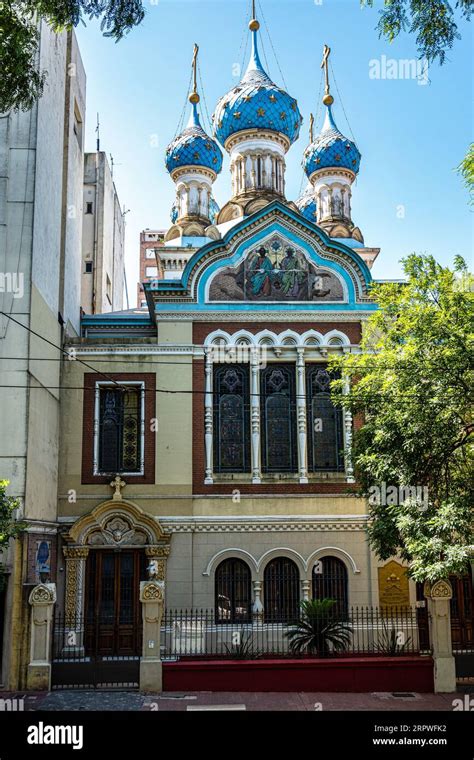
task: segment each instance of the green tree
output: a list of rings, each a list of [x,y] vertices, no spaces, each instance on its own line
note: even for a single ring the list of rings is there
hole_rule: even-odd
[[[6,549],[11,539],[17,538],[20,533],[25,529],[27,523],[17,520],[14,516],[14,511],[19,508],[20,504],[19,500],[11,496],[7,495],[6,490],[9,484],[8,480],[0,480],[0,561],[2,557],[2,550]],[[6,584],[6,576],[0,564],[0,591],[3,590]]]
[[[367,320],[361,344],[362,353],[335,358],[331,363],[349,379],[348,388],[343,379],[334,381],[331,386],[335,402],[351,409],[353,413],[363,415],[363,426],[354,434],[352,454],[360,487],[358,492],[369,499],[369,541],[382,561],[397,553],[409,563],[411,576],[418,581],[439,579],[464,570],[473,544],[473,395],[473,337],[474,333],[473,280],[461,258],[457,257],[453,269],[441,266],[431,256],[411,254],[403,263],[407,282],[375,284],[372,293],[380,308]]]
[[[29,110],[42,93],[48,72],[38,70],[37,56],[39,41],[39,29],[37,20],[41,19],[48,23],[56,33],[71,29],[86,19],[100,19],[100,25],[105,37],[109,37],[118,41],[144,18],[144,9],[141,0],[0,0],[0,112],[7,112],[13,109]]]
[[[426,58],[429,63],[438,60],[441,65],[445,62],[447,51],[452,48],[456,39],[460,39],[457,20],[464,18],[470,20],[473,9],[471,0],[457,0],[454,7],[446,0],[384,0],[383,8],[380,10],[377,28],[380,37],[384,37],[391,43],[400,33],[405,31],[416,34],[416,42],[420,58]],[[360,0],[361,6],[374,6],[374,0]]]
[[[470,204],[474,205],[474,143],[471,143],[465,157],[461,162],[457,169],[463,178],[464,183],[470,194]]]
[[[14,511],[20,507],[20,500],[5,493],[9,484],[9,480],[0,480],[0,551],[7,546],[10,540],[17,537],[26,528],[26,523],[18,520],[14,516]]]

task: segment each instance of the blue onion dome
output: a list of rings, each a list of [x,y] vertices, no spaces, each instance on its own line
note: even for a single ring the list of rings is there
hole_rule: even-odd
[[[344,136],[338,129],[332,116],[331,105],[327,105],[326,116],[321,133],[316,138],[305,150],[302,164],[308,178],[315,172],[324,168],[344,168],[357,174],[359,170],[361,155],[355,143]]]
[[[179,167],[190,166],[203,167],[211,170],[217,175],[222,169],[222,153],[216,141],[207,135],[200,123],[196,102],[191,101],[192,109],[188,125],[168,146],[166,150],[165,163],[169,174]]]
[[[219,100],[212,118],[215,136],[224,147],[227,140],[233,134],[249,129],[258,128],[284,134],[292,144],[297,139],[302,121],[296,100],[283,90],[273,83],[263,68],[258,52],[257,41],[258,22],[254,19],[249,23],[252,34],[252,51],[246,72],[240,83]]]
[[[213,197],[211,196],[209,203],[209,212],[208,214],[211,224],[215,224],[220,210],[219,206]]]
[[[316,214],[317,206],[314,194],[314,188],[309,182],[301,196],[294,202],[303,217],[314,223],[316,222]]]

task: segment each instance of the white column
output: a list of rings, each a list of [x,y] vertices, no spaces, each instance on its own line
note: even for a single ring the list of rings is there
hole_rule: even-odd
[[[206,462],[205,477],[204,484],[213,484],[213,399],[212,376],[213,363],[212,362],[212,348],[206,348],[205,353],[206,357],[205,370],[205,452]]]
[[[139,681],[141,692],[157,694],[162,691],[162,666],[160,645],[161,641],[161,625],[164,603],[164,581],[149,580],[140,582],[140,601],[142,605],[142,655],[140,659]]]
[[[305,371],[304,348],[297,348],[297,401],[296,405],[297,413],[298,437],[298,461],[299,483],[308,483],[306,454],[307,450],[306,404],[305,383]]]
[[[257,186],[257,170],[256,163],[257,159],[255,154],[250,157],[251,159],[251,186],[254,190]]]
[[[254,602],[252,608],[253,618],[254,622],[262,621],[263,617],[264,608],[261,599],[261,593],[262,583],[258,580],[253,580]]]
[[[433,651],[434,671],[434,693],[453,693],[456,689],[456,678],[455,659],[452,652],[452,640],[450,606],[452,595],[452,586],[448,580],[438,580],[432,585],[425,581],[424,594],[428,601],[430,636]]]
[[[352,441],[352,429],[353,423],[351,410],[343,409],[343,428],[344,450],[345,464],[346,482],[351,483],[355,482],[351,451]],[[347,393],[349,389],[348,381],[346,379],[345,389],[345,393]]]
[[[305,579],[301,581],[301,587],[302,597],[303,601],[308,601],[310,598],[310,587],[311,583],[309,580]]]
[[[30,593],[28,601],[31,606],[30,644],[30,653],[27,674],[27,690],[49,691],[51,687],[51,638],[52,632],[53,610],[56,599],[56,587],[54,583],[36,585]]]
[[[259,368],[259,352],[258,349],[251,351],[251,447],[252,469],[252,483],[257,484],[261,483],[260,459],[260,392],[259,381],[260,377]]]
[[[94,411],[93,434],[93,474],[97,473],[99,470],[99,430],[100,408],[100,386],[96,383],[95,392],[95,406]]]
[[[349,197],[350,193],[350,189],[348,187],[344,187],[342,191],[343,205],[343,216],[348,219],[350,219]]]

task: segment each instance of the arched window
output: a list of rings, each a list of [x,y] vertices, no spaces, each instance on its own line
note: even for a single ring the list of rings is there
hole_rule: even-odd
[[[291,622],[298,619],[300,594],[299,587],[299,572],[297,566],[291,559],[284,557],[277,557],[268,563],[264,572],[264,616],[266,622]]]
[[[249,399],[249,376],[248,365],[234,365],[215,366],[214,373],[214,469],[215,473],[234,472],[247,472],[250,468]]]
[[[328,598],[336,601],[335,610],[342,615],[347,616],[348,612],[348,584],[347,569],[343,561],[333,556],[325,556],[318,560],[313,567],[312,578],[312,585],[313,599],[319,599]]]
[[[295,365],[270,364],[261,374],[262,455],[262,472],[296,472],[297,466],[296,422],[295,409]]]
[[[249,567],[242,559],[230,558],[221,562],[218,566],[215,573],[215,610],[217,623],[228,623],[249,622],[251,618],[251,575]]]
[[[333,405],[330,396],[330,381],[335,378],[330,375],[326,368],[317,364],[307,365],[306,374],[307,408],[308,426],[308,468],[309,472],[326,471],[344,471],[342,420],[342,409]]]
[[[259,154],[257,157],[257,188],[261,188],[263,184],[262,181],[262,158]]]

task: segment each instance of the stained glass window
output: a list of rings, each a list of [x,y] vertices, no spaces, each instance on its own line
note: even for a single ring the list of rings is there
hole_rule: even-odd
[[[261,412],[262,422],[261,426],[262,438],[262,472],[297,472],[297,454],[295,400],[295,365],[272,364],[261,372]]]
[[[140,418],[141,414],[141,397],[142,389],[131,387],[101,386],[99,392],[99,472],[115,474],[122,472],[140,472],[141,466]]]
[[[250,442],[249,419],[250,412],[249,395],[249,368],[245,365],[236,365],[232,364],[214,367],[214,469],[215,473],[236,472],[245,472],[250,470]]]
[[[216,623],[228,623],[247,622],[251,620],[251,574],[248,565],[242,560],[235,558],[229,558],[220,563],[216,570],[215,577],[215,599]]]
[[[268,563],[264,572],[264,618],[266,622],[293,622],[298,618],[300,594],[299,589],[299,572],[295,563],[287,557],[277,557]]]
[[[330,396],[330,383],[334,376],[330,375],[327,369],[317,364],[306,366],[307,415],[308,465],[309,472],[326,471],[342,471],[344,467],[342,424],[342,409],[333,405]]]

